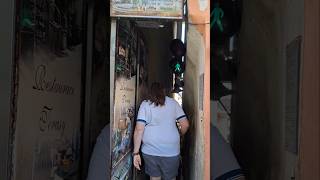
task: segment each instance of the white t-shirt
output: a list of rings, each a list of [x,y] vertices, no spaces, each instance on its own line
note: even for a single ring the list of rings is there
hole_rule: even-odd
[[[146,124],[142,140],[142,148],[141,150],[144,154],[156,156],[169,157],[176,156],[180,154],[180,136],[176,124],[176,120],[180,120],[185,119],[186,115],[180,105],[173,99],[169,97],[165,97],[165,104],[162,106],[156,106],[149,101],[143,101],[140,106],[137,118],[137,123],[142,123]]]

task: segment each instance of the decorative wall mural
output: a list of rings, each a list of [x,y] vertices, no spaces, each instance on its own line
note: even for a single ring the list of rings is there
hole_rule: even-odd
[[[130,153],[129,155],[127,155],[119,165],[119,168],[115,170],[111,179],[112,180],[129,180],[131,176],[131,171],[130,173],[131,168],[132,160]]]
[[[19,17],[17,20],[16,47],[18,75],[19,79],[17,83],[18,91],[16,129],[15,133],[14,146],[15,161],[14,164],[14,172],[15,179],[50,180],[73,180],[78,179],[79,172],[80,148],[81,83],[82,49],[82,0],[22,0],[17,2],[17,13]]]
[[[131,142],[133,130],[133,125],[135,114],[135,88],[136,78],[135,76],[129,79],[121,78],[116,79],[115,99],[114,116],[113,132],[112,137],[112,167],[115,167],[118,161],[131,150]]]
[[[137,33],[134,28],[133,24],[128,21],[119,21],[117,32],[117,41],[115,69],[114,111],[114,118],[111,124],[112,129],[111,133],[112,141],[111,145],[112,151],[111,155],[112,163],[112,179],[116,179],[122,177],[129,177],[131,170],[131,166],[132,166],[130,153],[132,149],[132,143],[133,129],[136,107],[136,93],[137,71],[137,44],[136,39]],[[124,169],[123,167],[128,167]]]

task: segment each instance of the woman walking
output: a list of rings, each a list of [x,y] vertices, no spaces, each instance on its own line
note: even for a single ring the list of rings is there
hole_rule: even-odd
[[[184,112],[179,104],[173,99],[165,95],[165,91],[160,83],[153,83],[151,86],[148,100],[143,101],[140,106],[134,133],[134,145],[133,156],[134,166],[140,171],[141,159],[139,151],[141,146],[142,155],[145,163],[145,172],[149,175],[151,180],[158,180],[162,179],[167,180],[174,180],[178,174],[180,158],[180,134],[184,135],[187,131],[189,127],[189,123]],[[177,121],[179,125],[179,131],[176,125]]]

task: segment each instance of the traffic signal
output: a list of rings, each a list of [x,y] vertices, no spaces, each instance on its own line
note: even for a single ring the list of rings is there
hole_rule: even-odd
[[[184,82],[182,78],[178,76],[175,78],[175,84],[180,87],[183,87],[184,86]]]
[[[182,87],[180,87],[176,84],[175,83],[174,88],[172,92],[174,93],[178,93],[184,91],[180,88]]]
[[[210,27],[212,36],[211,37],[211,42],[215,42],[214,43],[213,45],[218,46],[216,45],[221,45],[227,40],[240,30],[241,20],[241,4],[240,0],[214,0],[211,4]]]
[[[174,57],[171,61],[170,64],[172,72],[176,75],[179,76],[185,71],[185,62],[183,62],[181,58]]]
[[[174,57],[180,57],[184,56],[186,52],[186,48],[183,42],[179,39],[174,39],[173,41],[172,39],[170,46],[170,50]]]
[[[184,82],[182,77],[180,76],[175,76],[174,86],[173,93],[178,93],[183,91],[182,87],[184,86]]]
[[[182,88],[184,85],[182,74],[184,73],[185,69],[185,61],[183,61],[183,56],[184,56],[186,52],[186,48],[184,44],[181,40],[177,39],[173,39],[175,40],[172,40],[170,46],[170,50],[173,56],[170,62],[170,67],[174,75],[175,79],[175,81],[173,89],[173,93],[178,93],[184,90]]]

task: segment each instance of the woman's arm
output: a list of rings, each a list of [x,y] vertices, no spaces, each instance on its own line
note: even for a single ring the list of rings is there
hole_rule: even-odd
[[[143,123],[137,122],[135,127],[134,136],[134,151],[133,149],[134,166],[139,170],[140,170],[141,162],[141,158],[139,154],[139,150],[141,145],[143,133],[144,133],[145,124]]]
[[[184,135],[187,131],[189,127],[189,122],[187,118],[185,118],[178,120],[179,126],[179,127],[181,135]]]
[[[136,123],[134,134],[134,148],[133,152],[136,153],[138,153],[141,145],[143,133],[144,132],[145,124],[141,123],[137,122],[139,123]]]

